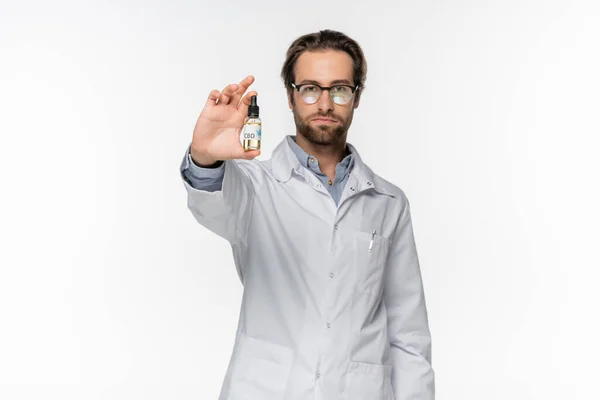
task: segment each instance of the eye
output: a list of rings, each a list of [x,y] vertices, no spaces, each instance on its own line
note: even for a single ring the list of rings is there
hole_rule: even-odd
[[[335,94],[339,94],[346,95],[350,93],[350,89],[346,86],[336,86],[332,88],[332,92]]]
[[[305,92],[314,92],[319,90],[317,86],[313,85],[308,85],[306,86],[305,86],[301,89]]]

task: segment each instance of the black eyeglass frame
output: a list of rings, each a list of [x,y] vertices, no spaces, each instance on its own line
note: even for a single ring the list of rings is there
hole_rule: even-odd
[[[331,98],[331,90],[335,87],[339,87],[341,86],[350,88],[352,95],[348,102],[343,104],[347,104],[354,98],[355,92],[359,89],[359,85],[339,84],[334,85],[329,87],[325,87],[315,83],[304,83],[298,85],[290,81],[290,86],[300,92],[300,89],[304,86],[317,86],[320,90],[322,96],[323,91],[327,90]],[[320,95],[319,98],[320,100]]]

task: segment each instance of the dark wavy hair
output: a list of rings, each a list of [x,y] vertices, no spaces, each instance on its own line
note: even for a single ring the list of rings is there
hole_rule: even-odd
[[[295,67],[298,57],[306,51],[313,51],[336,50],[343,51],[350,55],[353,61],[353,73],[354,85],[358,87],[358,93],[364,89],[367,72],[367,65],[365,56],[361,47],[356,41],[345,34],[334,30],[326,29],[300,36],[292,42],[286,53],[286,57],[281,70],[281,77],[285,86],[289,94],[293,88],[291,86],[295,79]]]

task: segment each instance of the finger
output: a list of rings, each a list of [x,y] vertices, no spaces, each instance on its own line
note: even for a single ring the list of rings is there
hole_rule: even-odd
[[[222,93],[222,95],[220,103],[223,104],[229,104],[230,100],[230,99],[233,94],[238,88],[238,84],[228,84],[224,89]]]
[[[206,105],[216,105],[217,101],[221,98],[221,92],[215,89],[210,92],[208,97],[207,100]]]
[[[235,105],[238,105],[242,96],[246,91],[250,85],[254,82],[254,78],[253,76],[249,75],[240,82],[239,85],[238,90],[236,90],[231,99],[230,102],[231,103]]]
[[[260,155],[262,151],[258,150],[250,150],[248,151],[244,151],[243,158],[247,160],[251,160]]]
[[[256,96],[259,94],[255,91],[249,91],[244,97],[240,103],[239,107],[238,108],[238,112],[245,116],[247,115],[249,106],[251,103],[251,98],[252,96]]]

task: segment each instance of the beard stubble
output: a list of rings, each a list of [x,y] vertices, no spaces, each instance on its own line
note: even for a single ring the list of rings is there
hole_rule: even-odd
[[[346,135],[352,119],[352,114],[345,120],[336,115],[330,114],[322,114],[312,115],[306,118],[302,118],[293,110],[295,124],[298,132],[300,134],[313,144],[322,146],[336,144],[342,141]],[[339,123],[333,126],[325,125],[314,127],[309,125],[310,120],[316,117],[322,117],[335,119]]]

